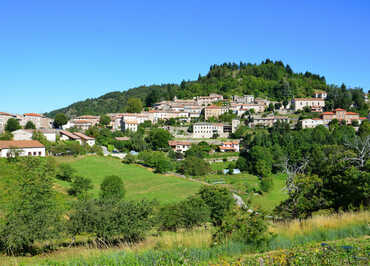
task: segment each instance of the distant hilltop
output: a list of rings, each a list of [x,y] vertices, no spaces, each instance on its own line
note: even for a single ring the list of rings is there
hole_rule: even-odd
[[[165,100],[173,100],[176,95],[178,99],[191,99],[197,96],[205,96],[214,93],[222,95],[225,99],[230,98],[234,95],[252,95],[276,101],[289,101],[295,97],[311,97],[316,90],[326,91],[336,86],[327,84],[325,77],[308,72],[302,73],[295,73],[289,65],[279,61],[272,61],[267,59],[259,64],[243,63],[226,63],[219,65],[212,65],[205,76],[199,75],[197,80],[189,81],[183,81],[179,84],[165,84],[159,85],[141,86],[120,92],[119,91],[108,93],[97,98],[89,98],[85,100],[74,103],[67,107],[52,111],[44,115],[52,118],[58,113],[63,113],[70,117],[85,115],[100,115],[108,113],[118,113],[127,111],[127,101],[131,98],[139,98],[143,102],[145,106],[151,107],[156,103]]]

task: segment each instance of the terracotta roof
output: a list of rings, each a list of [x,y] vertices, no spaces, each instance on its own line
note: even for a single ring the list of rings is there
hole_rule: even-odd
[[[74,135],[75,135],[81,138],[81,139],[88,140],[93,140],[95,139],[84,134],[79,132],[75,132]]]
[[[296,98],[293,100],[298,101],[324,101],[324,99],[318,98]]]
[[[352,112],[346,112],[347,115],[358,115],[358,113]]]
[[[190,146],[191,144],[191,142],[189,141],[179,141],[173,140],[171,141],[172,140],[168,141],[168,143],[170,146],[181,145],[186,145]]]
[[[14,116],[14,115],[4,112],[0,112],[0,115],[5,116]]]
[[[114,138],[118,141],[125,141],[130,140],[130,137],[116,137]]]
[[[358,119],[363,120],[368,119],[365,117],[361,117]]]
[[[232,140],[234,141],[229,141],[223,142],[223,146],[224,145],[239,144],[239,140]]]
[[[44,148],[44,145],[39,142],[40,141],[32,140],[13,140],[11,141],[0,141],[0,149],[15,148]]]
[[[61,135],[65,135],[70,138],[74,140],[80,139],[80,137],[76,135],[75,135],[72,133],[67,131],[61,130],[60,133]]]
[[[42,115],[35,113],[25,113],[24,116],[29,116],[40,117],[44,117]]]
[[[323,112],[322,115],[334,115],[334,113],[332,112]]]
[[[220,146],[220,149],[223,150],[234,150],[235,148],[234,147],[230,147]]]
[[[315,90],[315,93],[328,93],[326,91],[320,90]]]
[[[338,108],[333,111],[347,111],[344,109]]]
[[[134,121],[124,121],[125,124],[138,124],[138,122]]]

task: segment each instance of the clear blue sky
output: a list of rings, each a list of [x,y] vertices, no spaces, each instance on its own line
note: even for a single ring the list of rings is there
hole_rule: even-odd
[[[330,83],[360,86],[366,91],[370,88],[370,0],[353,0],[265,1],[197,1],[193,0],[181,1],[96,1],[92,0],[32,1],[3,0],[0,4],[0,111],[17,113],[30,112],[44,112],[66,106],[76,101],[99,96],[110,91],[125,90],[139,85],[175,82],[197,78],[198,73],[206,74],[211,64],[227,62],[259,62],[267,58],[290,64],[294,71],[311,71],[325,76]]]

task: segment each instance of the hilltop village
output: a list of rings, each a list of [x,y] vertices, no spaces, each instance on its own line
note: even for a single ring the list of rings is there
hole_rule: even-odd
[[[217,145],[220,152],[239,152],[239,136],[235,133],[242,128],[271,128],[277,123],[286,125],[290,128],[314,128],[320,125],[328,128],[332,122],[355,126],[356,131],[363,121],[370,119],[370,115],[366,117],[362,117],[357,113],[338,108],[330,111],[324,111],[327,92],[316,90],[311,98],[295,98],[288,102],[279,102],[261,98],[257,98],[252,95],[233,96],[227,99],[221,95],[213,93],[207,96],[197,96],[191,99],[179,99],[175,96],[172,101],[163,101],[155,103],[152,107],[145,107],[141,112],[109,113],[104,116],[107,122],[102,122],[102,116],[84,115],[69,119],[60,124],[56,124],[54,120],[41,114],[29,113],[18,115],[0,112],[0,134],[5,132],[9,119],[16,121],[17,126],[10,137],[0,146],[4,158],[12,146],[18,149],[24,149],[23,155],[36,155],[44,156],[47,152],[37,150],[44,145],[33,140],[34,133],[39,132],[50,142],[70,140],[93,147],[96,143],[93,135],[85,132],[92,128],[103,125],[113,132],[120,132],[128,136],[132,133],[137,132],[140,127],[155,126],[166,130],[172,135],[172,139],[168,141],[168,145],[176,152],[184,153],[195,143],[203,141]],[[116,140],[126,141],[130,138],[118,136]],[[307,118],[302,118],[302,114],[306,114]],[[367,94],[365,94],[365,102],[367,102]]]

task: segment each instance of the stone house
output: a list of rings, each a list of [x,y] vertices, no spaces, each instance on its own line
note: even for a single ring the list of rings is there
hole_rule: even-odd
[[[189,150],[192,144],[190,141],[183,141],[169,140],[168,143],[172,150],[176,152],[184,153],[185,151]]]
[[[325,108],[325,100],[320,98],[296,98],[292,99],[292,105],[290,106],[294,107],[294,111],[302,110],[306,107],[310,107],[313,112],[322,112],[323,108],[324,106]]]
[[[239,152],[240,148],[239,144],[239,140],[234,140],[232,141],[228,141],[222,142],[222,143],[219,147],[220,151],[223,152]]]
[[[219,106],[211,105],[213,106],[209,106],[205,107],[204,112],[205,116],[205,120],[207,120],[211,117],[213,117],[217,118],[221,115],[229,111],[229,107],[225,106]]]
[[[91,147],[95,145],[95,138],[91,137],[79,132],[74,132],[73,134],[77,136],[78,137],[80,137],[82,143],[90,146]]]
[[[3,133],[5,130],[6,125],[8,120],[11,118],[16,118],[16,116],[5,112],[0,112],[0,133]]]
[[[32,137],[35,131],[37,131],[43,134],[46,139],[51,142],[55,142],[56,141],[56,137],[58,133],[58,130],[50,129],[40,129],[36,130],[32,129],[20,129],[13,132],[12,132],[14,141],[15,140],[32,140]]]
[[[220,136],[224,136],[224,125],[221,123],[211,123],[202,122],[198,123],[195,123],[193,126],[193,138],[212,138],[214,134],[218,134]]]

